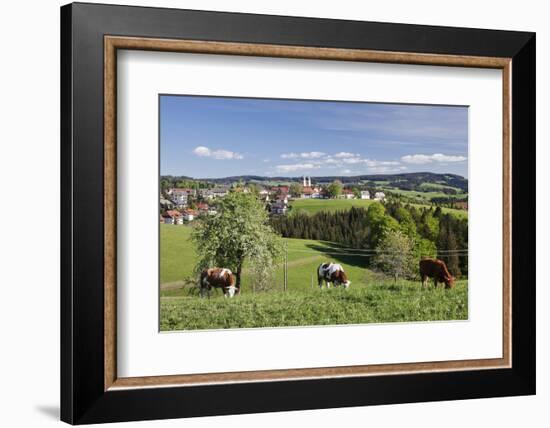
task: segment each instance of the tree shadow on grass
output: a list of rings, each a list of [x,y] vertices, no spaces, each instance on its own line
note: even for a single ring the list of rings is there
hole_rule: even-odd
[[[327,242],[322,245],[310,243],[305,245],[310,249],[326,255],[327,261],[335,261],[346,265],[364,268],[368,268],[373,256],[372,254],[364,253],[362,251],[350,250],[344,247],[334,243],[329,243]]]

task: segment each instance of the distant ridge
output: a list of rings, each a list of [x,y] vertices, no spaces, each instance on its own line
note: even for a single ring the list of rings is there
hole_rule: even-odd
[[[339,180],[344,184],[352,184],[360,182],[384,182],[396,184],[399,183],[401,188],[412,187],[424,183],[429,183],[440,184],[461,189],[466,192],[468,191],[468,179],[456,174],[444,173],[418,172],[412,173],[386,174],[379,174],[348,176],[340,176],[336,175],[328,176],[311,176],[312,183],[327,183],[335,180]],[[302,176],[287,177],[281,176],[270,176],[272,177],[253,175],[241,175],[218,178],[203,178],[195,180],[207,181],[220,184],[229,184],[240,181],[249,182],[275,182],[279,181],[284,182],[293,181],[302,182]],[[192,177],[182,176],[163,175],[162,178],[172,179],[172,181],[193,179]]]

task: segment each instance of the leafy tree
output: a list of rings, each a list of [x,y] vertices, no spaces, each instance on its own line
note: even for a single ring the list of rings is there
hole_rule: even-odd
[[[290,184],[290,189],[289,187],[290,194],[294,197],[299,197],[302,193],[303,186],[298,183],[294,182]]]
[[[259,281],[267,281],[275,267],[276,260],[280,256],[282,245],[280,237],[276,234],[268,223],[268,215],[262,203],[250,193],[235,192],[230,193],[219,202],[217,215],[207,217],[198,223],[192,234],[197,249],[198,259],[196,270],[198,272],[207,267],[225,267],[230,269],[236,274],[236,285],[240,288],[243,265],[246,261],[255,273]]]
[[[392,217],[386,214],[384,206],[378,202],[370,205],[367,211],[366,224],[369,229],[369,232],[367,242],[367,248],[376,248],[386,232],[398,230],[399,226],[398,222]]]
[[[171,183],[166,179],[162,179],[160,182],[160,184],[161,192],[163,193],[169,188]]]
[[[438,258],[442,260],[446,263],[449,270],[452,275],[457,276],[461,275],[459,255],[456,251],[458,249],[457,240],[455,232],[455,222],[453,217],[447,214],[441,216],[440,229],[437,240],[437,247],[440,252],[438,250]]]
[[[338,180],[334,180],[332,183],[327,186],[327,190],[329,194],[332,198],[336,198],[341,195],[343,187],[342,183]]]
[[[375,264],[384,272],[393,276],[395,283],[399,277],[409,277],[413,275],[414,271],[416,258],[413,253],[413,248],[414,244],[408,236],[399,230],[393,231],[390,230],[385,233],[376,249]]]
[[[254,183],[250,183],[249,185],[248,183],[248,188],[251,194],[258,198],[259,195],[259,190],[260,192],[258,185]]]

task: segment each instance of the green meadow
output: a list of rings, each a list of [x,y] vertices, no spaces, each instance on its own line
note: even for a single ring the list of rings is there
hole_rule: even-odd
[[[350,199],[298,199],[290,202],[291,209],[290,214],[301,212],[305,212],[309,214],[314,214],[321,211],[328,211],[330,212],[348,210],[353,207],[361,207],[367,209],[371,204],[379,202],[372,200]],[[468,214],[467,210],[462,210],[442,207],[442,212],[452,214],[460,218],[467,218]],[[429,205],[412,203],[412,205],[418,208],[432,207]],[[416,194],[418,192],[412,192]]]
[[[425,289],[421,287],[420,281],[394,280],[366,268],[367,257],[362,252],[350,251],[332,243],[310,240],[286,239],[288,259],[288,275],[287,292],[283,291],[283,270],[280,266],[275,273],[272,286],[268,291],[254,292],[253,281],[246,268],[243,275],[241,294],[233,299],[226,299],[220,290],[213,290],[210,298],[200,299],[196,278],[193,271],[196,260],[194,245],[190,240],[191,225],[161,225],[160,233],[160,292],[161,306],[160,327],[162,331],[177,330],[270,327],[348,324],[382,322],[401,322],[447,320],[465,320],[468,316],[468,299],[467,280],[457,281],[455,288],[448,290],[431,286]],[[319,289],[316,283],[316,271],[319,263],[333,261],[342,265],[352,283],[349,289]],[[356,202],[373,203],[373,201],[347,200],[337,200],[336,202]]]

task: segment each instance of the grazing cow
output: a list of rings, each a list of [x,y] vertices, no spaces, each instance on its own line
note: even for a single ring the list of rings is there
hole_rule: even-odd
[[[330,283],[333,283],[335,287],[342,285],[347,289],[351,283],[348,279],[341,265],[334,263],[322,263],[318,268],[318,284],[321,289],[324,281],[325,281],[327,288],[330,288]]]
[[[199,287],[200,285],[200,293],[202,298],[207,291],[210,298],[210,290],[213,288],[220,288],[223,290],[225,297],[232,298],[235,294],[239,294],[240,288],[235,287],[235,277],[231,271],[231,270],[224,268],[212,268],[208,269],[204,269],[201,273]]]
[[[438,259],[426,258],[419,261],[420,274],[422,281],[423,287],[427,287],[428,278],[433,278],[434,282],[434,286],[437,287],[439,282],[445,283],[445,288],[449,289],[453,287],[455,279],[449,272],[445,263]]]

